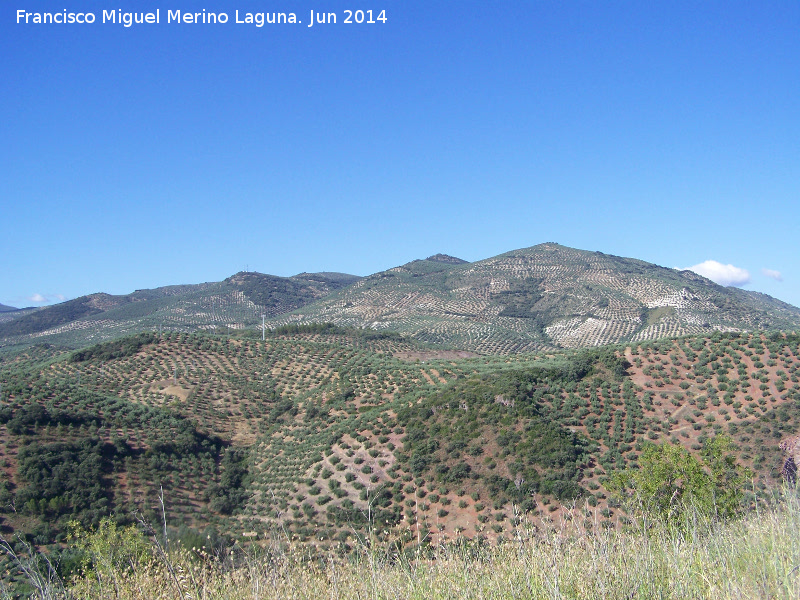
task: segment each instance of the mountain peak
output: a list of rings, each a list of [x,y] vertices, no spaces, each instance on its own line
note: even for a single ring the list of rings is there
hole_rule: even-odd
[[[468,261],[442,253],[438,253],[427,258],[427,261],[437,262],[451,264],[464,264],[468,263]]]

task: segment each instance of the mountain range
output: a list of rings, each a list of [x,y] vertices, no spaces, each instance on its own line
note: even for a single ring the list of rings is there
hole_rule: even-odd
[[[126,295],[92,294],[45,308],[1,313],[0,329],[0,531],[43,547],[64,544],[74,521],[92,528],[108,517],[120,525],[167,522],[184,546],[268,543],[278,537],[319,549],[349,552],[368,536],[399,549],[455,538],[512,540],[522,514],[535,524],[570,519],[587,529],[623,526],[627,518],[615,477],[646,470],[653,442],[689,461],[708,458],[718,442],[725,445],[726,480],[747,480],[747,495],[737,492],[731,510],[742,511],[795,475],[800,411],[800,310],[763,294],[722,287],[690,271],[668,269],[642,261],[546,243],[471,263],[442,253],[365,277],[336,273],[302,273],[288,278],[243,271],[219,282],[141,290]],[[0,584],[9,584],[9,563],[0,556]],[[670,486],[666,498],[683,492]],[[259,332],[263,317],[270,331]]]
[[[181,331],[242,329],[260,327],[263,315],[270,328],[291,324],[330,323],[342,326],[396,331],[433,346],[491,354],[504,354],[562,348],[578,348],[718,331],[795,330],[800,326],[800,309],[766,295],[717,284],[693,272],[661,267],[644,261],[545,243],[472,263],[441,253],[364,277],[339,273],[302,273],[288,278],[243,271],[220,282],[171,286],[119,295],[96,293],[40,309],[4,313],[0,325],[0,347],[13,347],[43,342],[75,348],[137,332],[162,330]]]

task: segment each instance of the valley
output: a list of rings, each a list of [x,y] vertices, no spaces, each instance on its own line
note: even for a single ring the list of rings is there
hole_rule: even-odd
[[[355,534],[380,521],[383,541],[436,543],[459,536],[497,540],[511,535],[520,516],[550,521],[598,519],[614,528],[625,516],[607,485],[614,473],[636,467],[646,444],[669,442],[697,455],[717,434],[731,437],[738,461],[752,471],[755,491],[780,486],[784,454],[777,445],[800,430],[800,341],[796,336],[724,333],[585,350],[507,356],[427,357],[417,343],[399,335],[326,326],[302,326],[273,331],[264,342],[256,335],[142,334],[76,352],[37,347],[0,364],[4,404],[0,410],[5,528],[30,532],[39,544],[63,539],[66,519],[78,517],[91,524],[106,514],[129,523],[137,513],[157,517],[159,489],[163,489],[170,525],[196,531],[211,529],[245,541],[267,540],[279,531],[320,547],[352,547]],[[42,452],[68,451],[96,454],[103,488],[87,496],[84,483],[65,480],[49,489],[30,473],[59,470]]]
[[[649,484],[668,520],[699,498],[726,516],[744,514],[770,500],[796,472],[795,441],[800,430],[800,310],[767,296],[717,285],[693,273],[547,243],[473,263],[440,254],[363,278],[339,273],[302,273],[288,279],[243,271],[221,282],[141,290],[125,296],[94,294],[45,308],[5,311],[0,327],[0,521],[1,535],[50,553],[68,552],[75,527],[90,532],[111,522],[121,527],[165,522],[171,537],[185,546],[209,544],[217,552],[288,544],[305,552],[348,556],[366,543],[407,553],[446,547],[453,542],[496,546],[519,538],[524,528],[543,531],[566,526],[582,532],[623,531],[638,517],[632,501]],[[647,477],[666,468],[662,482]],[[668,473],[694,467],[693,476]]]

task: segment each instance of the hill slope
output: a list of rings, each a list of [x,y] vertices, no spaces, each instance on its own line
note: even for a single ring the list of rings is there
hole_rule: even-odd
[[[425,342],[489,353],[508,353],[556,347],[583,347],[715,331],[736,331],[766,329],[797,329],[800,325],[800,309],[761,294],[720,286],[690,271],[678,271],[633,259],[574,249],[547,243],[472,263],[431,259],[415,261],[368,277],[317,302],[274,320],[274,324],[322,322],[400,331]]]
[[[239,329],[260,324],[262,314],[272,317],[303,306],[355,281],[360,277],[338,273],[304,273],[287,278],[242,271],[221,282],[170,286],[148,290],[139,290],[127,295],[92,294],[48,307],[22,313],[18,317],[0,321],[0,346],[17,346],[45,342],[74,348],[138,332],[162,329],[187,331],[225,328]]]
[[[647,441],[669,441],[698,453],[713,435],[728,434],[738,446],[738,459],[756,471],[756,487],[778,485],[784,457],[777,444],[800,432],[800,337],[725,334],[641,343],[617,348],[532,356],[457,358],[450,354],[422,350],[395,335],[320,327],[273,334],[264,342],[253,336],[226,337],[201,334],[144,334],[70,353],[40,347],[0,363],[3,396],[0,411],[0,495],[5,527],[28,531],[46,541],[59,534],[71,517],[90,523],[108,513],[123,521],[137,508],[152,516],[158,487],[164,486],[170,523],[202,529],[212,525],[242,539],[267,539],[276,529],[313,544],[345,543],[370,525],[367,515],[381,524],[381,538],[410,542],[410,528],[419,526],[433,541],[452,534],[498,536],[511,534],[516,509],[534,516],[558,516],[576,498],[589,502],[611,526],[621,514],[608,500],[606,478],[618,469],[637,465]],[[70,470],[63,467],[78,459],[86,468]],[[415,352],[424,360],[400,360]]]
[[[437,347],[493,354],[505,354],[561,348],[576,348],[718,331],[800,330],[800,309],[765,295],[721,286],[692,272],[669,269],[639,260],[574,249],[547,243],[471,263],[441,253],[363,278],[339,273],[302,273],[288,278],[249,272],[238,273],[221,282],[163,287],[124,295],[93,294],[45,308],[0,314],[0,349],[44,342],[74,348],[138,332],[163,330],[180,331],[243,329],[260,327],[262,314],[270,320],[270,328],[290,324],[326,323],[379,330],[395,330]]]

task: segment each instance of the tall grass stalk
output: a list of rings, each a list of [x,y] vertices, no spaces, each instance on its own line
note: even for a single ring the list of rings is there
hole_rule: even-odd
[[[411,599],[428,600],[465,598],[496,599],[606,599],[610,600],[711,598],[715,599],[800,598],[800,501],[792,494],[771,508],[764,508],[737,521],[714,521],[692,513],[677,527],[637,519],[621,531],[596,526],[588,530],[571,524],[579,518],[543,526],[522,522],[515,530],[512,540],[495,547],[466,543],[452,543],[409,557],[365,543],[346,559],[333,554],[312,556],[308,550],[274,543],[263,553],[244,553],[237,562],[220,557],[197,560],[197,554],[184,549],[172,549],[168,558],[152,551],[149,559],[122,569],[115,577],[116,586],[100,589],[91,577],[81,577],[69,583],[71,597],[85,599],[109,598],[152,600],[162,598],[198,598],[241,600],[302,599]]]

